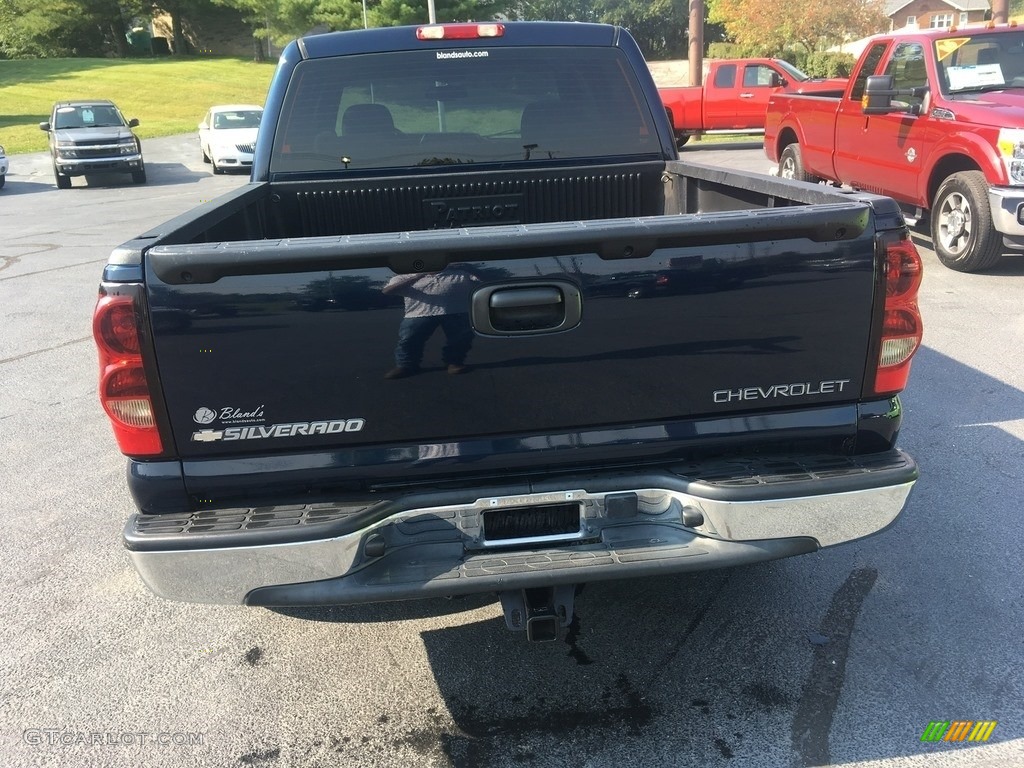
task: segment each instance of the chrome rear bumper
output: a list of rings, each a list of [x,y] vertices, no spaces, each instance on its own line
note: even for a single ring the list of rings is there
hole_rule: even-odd
[[[707,480],[674,471],[603,476],[583,485],[578,477],[549,481],[527,493],[467,495],[467,502],[451,501],[452,493],[417,498],[341,504],[209,511],[185,515],[135,515],[128,523],[124,538],[137,572],[156,594],[169,599],[208,603],[274,605],[342,604],[464,594],[718,568],[799,554],[867,536],[888,527],[903,509],[917,477],[917,466],[905,453],[893,451],[869,461],[846,459],[825,469],[770,467],[775,473],[734,471]],[[488,535],[486,515],[502,510],[534,510],[552,505],[579,509],[579,530],[494,540]]]

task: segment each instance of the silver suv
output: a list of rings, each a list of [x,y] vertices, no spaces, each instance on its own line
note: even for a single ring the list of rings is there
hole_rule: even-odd
[[[118,108],[109,100],[63,101],[54,105],[50,121],[39,123],[39,128],[49,134],[49,146],[56,184],[59,189],[71,188],[71,177],[76,176],[111,173],[130,173],[135,184],[146,183],[146,174],[140,140],[131,129],[140,123],[137,119],[126,120]]]

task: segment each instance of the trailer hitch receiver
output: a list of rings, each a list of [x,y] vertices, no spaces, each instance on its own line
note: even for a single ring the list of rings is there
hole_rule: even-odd
[[[550,641],[557,640],[563,627],[568,627],[572,620],[576,585],[561,585],[561,586],[502,591],[499,596],[508,628],[514,631],[525,631],[528,641]]]

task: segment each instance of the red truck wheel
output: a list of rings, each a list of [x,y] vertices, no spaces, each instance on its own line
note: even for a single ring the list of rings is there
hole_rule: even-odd
[[[988,200],[988,185],[983,173],[979,171],[968,171],[950,175],[940,186],[932,206],[931,219],[931,234],[936,255],[945,266],[960,272],[972,272],[989,268],[999,261],[1002,254],[1002,237],[994,228]]]
[[[779,170],[779,177],[813,183],[821,182],[821,178],[808,173],[804,170],[800,148],[798,143],[793,143],[786,146],[780,157]]]

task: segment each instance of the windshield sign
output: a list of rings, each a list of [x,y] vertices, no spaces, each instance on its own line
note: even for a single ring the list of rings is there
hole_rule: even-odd
[[[1024,32],[1012,30],[995,34],[985,34],[942,39],[935,41],[935,51],[943,91],[949,94],[997,90],[1008,88],[1024,88]]]

